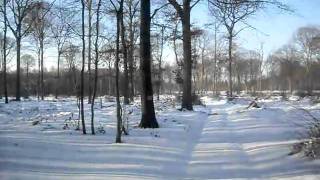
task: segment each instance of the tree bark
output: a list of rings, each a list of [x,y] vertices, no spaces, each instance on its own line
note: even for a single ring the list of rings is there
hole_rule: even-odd
[[[43,63],[44,51],[43,53],[44,49],[43,41],[43,37],[44,36],[40,37],[40,54],[41,70],[41,100],[44,100],[44,61]]]
[[[96,19],[96,37],[94,47],[95,45],[95,62],[94,60],[95,65],[94,78],[94,83],[92,99],[91,104],[91,132],[94,136],[95,133],[94,122],[94,108],[96,95],[97,91],[98,75],[98,66],[99,52],[98,48],[99,32],[99,24],[100,20],[99,18],[100,12],[101,0],[99,0],[98,3]]]
[[[183,55],[184,59],[183,70],[183,90],[182,103],[181,107],[182,109],[193,110],[192,101],[192,53],[191,44],[190,13],[192,8],[190,5],[191,0],[184,0],[183,3],[183,8],[178,4],[176,0],[168,0],[169,2],[176,10],[181,19],[182,23],[183,37]]]
[[[15,51],[17,52],[16,57],[17,61],[16,68],[16,101],[20,101],[21,99],[21,92],[20,87],[21,83],[20,78],[20,62],[21,46],[21,39],[19,35],[16,39],[17,50]]]
[[[135,50],[134,41],[134,37],[135,39],[134,33],[133,20],[133,16],[134,16],[132,11],[132,1],[130,1],[131,3],[129,6],[129,14],[130,12],[129,18],[130,16],[129,23],[129,36],[130,42],[128,56],[129,67],[130,85],[130,101],[133,102],[134,100],[134,66],[134,48]]]
[[[120,51],[120,39],[121,21],[121,13],[123,13],[123,0],[122,0],[119,2],[119,6],[120,6],[118,10],[116,10],[117,26],[116,41],[116,59],[115,63],[116,73],[116,99],[117,109],[116,107],[117,115],[117,128],[116,139],[116,143],[121,143],[121,136],[122,132],[121,130],[122,126],[121,109],[120,99],[119,80],[119,69],[120,55],[119,57]],[[114,8],[116,9],[116,7]]]
[[[233,95],[233,89],[232,85],[233,87],[232,80],[232,39],[233,41],[232,35],[229,35],[228,40],[229,44],[228,49],[228,56],[229,60],[228,63],[229,79],[229,96],[232,97]]]
[[[134,84],[134,68],[133,63],[134,59],[133,54],[133,50],[130,50],[129,55],[128,62],[129,60],[129,68],[130,84],[130,101],[133,102],[134,100],[134,94],[135,96],[134,87],[135,87]]]
[[[8,101],[8,97],[7,80],[7,56],[6,52],[7,40],[7,18],[4,18],[4,32],[3,49],[3,82],[4,90],[5,102],[7,105]],[[3,0],[3,13],[4,17],[8,16],[6,14],[7,0]]]
[[[120,40],[119,36],[120,30],[120,19],[118,16],[120,15],[117,15],[117,34],[116,51],[116,60],[115,64],[116,70],[116,94],[117,112],[117,128],[116,143],[121,143],[121,123],[122,125],[121,114],[120,96],[119,87],[119,63],[120,59],[119,54],[119,46]]]
[[[57,99],[58,97],[60,85],[60,63],[61,55],[61,51],[59,50],[60,48],[58,47],[58,53],[57,68],[57,81],[56,85],[55,98]]]
[[[82,128],[83,134],[86,134],[85,120],[84,117],[84,78],[85,60],[85,21],[85,4],[84,0],[81,0],[82,6],[82,65],[81,70],[80,95],[80,110],[81,118]]]
[[[38,68],[37,83],[37,97],[38,101],[40,100],[41,88],[41,61],[40,54],[41,54],[39,46],[38,47],[37,51],[38,61]]]
[[[150,0],[141,0],[140,5],[141,9],[140,11],[141,15],[140,32],[140,62],[142,87],[141,88],[141,105],[142,117],[139,126],[143,128],[158,128],[159,126],[155,116],[154,106],[153,99],[153,92],[151,78],[151,53],[150,30],[150,24],[151,20],[150,13]]]
[[[124,104],[129,104],[129,83],[128,66],[128,61],[127,44],[125,38],[125,28],[123,16],[123,11],[120,15],[121,25],[121,32],[122,50],[123,55],[124,73]]]
[[[92,86],[91,79],[92,81],[91,68],[91,45],[92,27],[92,22],[91,24],[92,18],[92,0],[88,0],[87,2],[88,2],[88,34],[88,94],[88,104],[90,104],[92,99]]]
[[[190,2],[188,1],[184,1],[184,6],[183,10],[184,10],[182,21],[183,35],[183,48],[184,62],[184,66],[183,68],[184,72],[183,77],[184,75],[183,88],[183,93],[181,109],[193,110],[192,101],[192,84],[191,80],[192,76],[192,68],[191,41],[190,20]]]

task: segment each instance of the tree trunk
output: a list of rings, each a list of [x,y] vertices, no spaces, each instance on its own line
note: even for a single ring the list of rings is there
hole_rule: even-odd
[[[128,57],[129,67],[130,85],[130,101],[133,102],[134,100],[134,81],[133,83],[134,77],[134,43],[134,33],[133,20],[133,16],[134,15],[130,14],[129,26],[129,35],[130,43]],[[129,11],[130,13],[132,12],[131,5],[129,7]]]
[[[94,136],[95,133],[94,122],[94,107],[97,90],[98,76],[98,65],[99,53],[98,49],[99,31],[99,23],[100,21],[99,16],[100,12],[101,0],[99,0],[98,3],[96,19],[96,31],[95,48],[95,62],[94,60],[95,65],[94,78],[94,83],[93,94],[91,104],[91,132]]]
[[[237,75],[237,81],[238,85],[237,90],[237,94],[240,94],[241,92],[241,82],[240,73],[238,70]]]
[[[201,93],[202,95],[205,90],[205,70],[204,55],[204,49],[205,51],[204,47],[205,48],[204,46],[201,52],[201,66],[202,64],[201,71]]]
[[[110,75],[108,78],[108,95],[111,96],[112,94],[112,78]]]
[[[287,78],[288,82],[288,89],[291,95],[293,93],[292,82],[292,78],[290,77]]]
[[[60,66],[61,52],[62,51],[58,50],[58,54],[57,67],[57,82],[55,88],[56,88],[55,95],[56,100],[58,97],[60,85]],[[59,46],[58,49],[60,49]]]
[[[7,80],[7,56],[6,52],[7,40],[7,19],[8,18],[4,18],[4,32],[3,49],[3,82],[4,90],[5,102],[7,105],[8,101],[8,97]],[[3,13],[4,17],[8,16],[6,14],[6,12],[7,0],[3,0]]]
[[[158,76],[158,80],[157,95],[157,99],[159,102],[160,98],[160,93],[162,85],[162,58],[163,54],[164,38],[164,28],[162,25],[161,30],[161,35],[160,54],[158,66],[158,71],[159,69]]]
[[[150,13],[150,0],[141,0],[140,5],[141,9],[140,11],[141,15],[140,32],[140,54],[141,82],[142,85],[141,90],[141,105],[142,117],[139,126],[143,128],[158,128],[159,126],[155,116],[154,106],[153,99],[153,92],[151,78],[151,54],[150,31],[150,24],[151,20]]]
[[[124,73],[124,104],[129,104],[129,83],[128,66],[128,61],[127,46],[125,38],[125,27],[123,17],[123,13],[120,14],[121,26],[121,32],[122,50],[123,55]]]
[[[192,92],[191,94],[192,88],[192,84],[191,80],[192,76],[192,70],[191,41],[190,20],[190,2],[185,1],[183,10],[184,10],[182,21],[183,35],[183,49],[184,61],[183,74],[184,78],[183,85],[183,93],[181,109],[193,110],[192,103]]]
[[[214,42],[215,43],[214,48],[214,80],[213,80],[215,95],[218,95],[217,84],[217,26],[215,22]]]
[[[85,120],[84,117],[84,78],[85,60],[85,21],[85,4],[84,0],[81,0],[82,6],[82,62],[80,86],[80,110],[81,118],[82,128],[83,134],[86,134]]]
[[[90,104],[92,99],[92,85],[91,81],[92,77],[91,72],[91,44],[92,28],[92,22],[91,24],[92,18],[92,0],[88,0],[88,27],[89,25],[88,30],[88,94],[88,104]]]
[[[38,57],[38,69],[37,84],[37,98],[39,102],[40,99],[41,83],[40,78],[41,80],[41,66],[40,49],[38,45],[37,55]]]
[[[29,81],[29,64],[27,61],[26,68],[26,74],[27,78],[26,76],[27,80],[26,81],[27,85],[26,86],[29,94],[29,86],[30,88]]]
[[[116,59],[115,63],[116,73],[116,99],[117,109],[116,107],[117,115],[117,130],[116,139],[116,143],[122,143],[121,138],[122,130],[121,132],[122,125],[121,110],[120,99],[119,80],[119,68],[120,56],[119,58],[120,50],[120,39],[121,21],[121,13],[123,13],[123,0],[122,0],[119,2],[120,8],[119,6],[119,10],[117,10],[116,19],[117,17],[117,24],[116,43]]]
[[[40,79],[41,85],[40,84],[41,89],[41,100],[44,100],[44,63],[43,65],[44,61],[43,63],[44,52],[43,37],[40,37],[40,51],[41,55],[40,53],[41,70],[41,81]]]
[[[115,64],[116,70],[116,94],[117,112],[117,128],[116,143],[121,143],[121,126],[122,122],[121,115],[120,95],[119,90],[119,63],[120,59],[119,54],[119,46],[120,40],[119,36],[120,32],[120,19],[118,13],[117,14],[117,34],[116,51],[116,60]]]
[[[173,34],[173,46],[175,57],[176,62],[179,67],[181,64],[182,63],[179,63],[178,55],[177,50],[177,42],[176,44],[177,37],[177,33],[178,23],[176,23]]]
[[[21,99],[21,94],[20,83],[21,85],[20,78],[20,62],[21,46],[21,38],[19,35],[16,39],[17,50],[15,51],[17,52],[16,57],[17,61],[16,68],[17,66],[16,73],[16,101],[20,101]]]
[[[133,51],[135,50],[131,49],[133,50],[130,50],[129,55],[128,62],[129,60],[129,68],[130,84],[130,101],[132,102],[134,101],[134,97],[135,93],[134,88],[135,87],[134,84],[134,65],[133,67],[134,62]]]
[[[232,97],[233,95],[232,79],[232,38],[233,40],[232,35],[233,34],[229,35],[228,40],[229,44],[228,49],[228,56],[229,60],[228,62],[229,64],[228,63],[229,79],[229,96]]]

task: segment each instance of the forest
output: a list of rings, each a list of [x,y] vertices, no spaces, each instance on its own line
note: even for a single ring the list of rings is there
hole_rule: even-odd
[[[0,179],[316,179],[320,177],[320,22],[317,18],[320,4],[317,0],[305,2],[282,0],[45,0],[0,0],[0,145]]]

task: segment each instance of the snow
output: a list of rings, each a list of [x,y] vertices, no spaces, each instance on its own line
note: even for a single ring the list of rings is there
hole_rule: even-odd
[[[143,129],[137,128],[140,118],[139,102],[126,107],[126,113],[133,112],[126,116],[129,120],[129,136],[123,136],[123,144],[115,144],[116,119],[114,102],[109,102],[110,98],[103,98],[101,107],[98,98],[96,108],[96,128],[103,127],[106,132],[95,135],[90,135],[90,106],[86,104],[86,119],[87,135],[82,135],[80,131],[75,131],[77,112],[77,106],[74,98],[66,98],[58,100],[50,99],[45,101],[27,100],[20,102],[12,102],[6,106],[1,100],[0,107],[0,179],[166,179],[320,179],[320,161],[306,159],[300,154],[288,156],[292,144],[298,141],[305,132],[304,126],[310,117],[304,112],[296,108],[302,107],[309,110],[316,116],[320,116],[319,105],[310,103],[308,99],[289,98],[290,101],[283,101],[279,98],[262,99],[258,101],[262,108],[246,108],[252,98],[248,97],[237,99],[229,103],[225,98],[215,99],[208,96],[202,98],[206,106],[195,106],[194,112],[178,111],[173,102],[173,97],[163,96],[160,101],[156,101],[156,112],[158,121],[160,125],[160,129]],[[38,125],[31,125],[36,120],[42,120]],[[70,129],[62,129],[67,121]]]

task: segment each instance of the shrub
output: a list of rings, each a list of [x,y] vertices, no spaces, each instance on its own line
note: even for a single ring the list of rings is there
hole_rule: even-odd
[[[303,98],[310,95],[308,92],[299,90],[297,92],[296,90],[293,94],[301,98]]]
[[[299,143],[294,144],[292,148],[290,155],[302,152],[304,155],[305,156],[312,159],[319,159],[320,157],[320,120],[311,114],[308,110],[302,109],[304,111],[310,116],[312,120],[311,121],[307,127],[307,131],[306,138],[308,140],[305,140]]]

